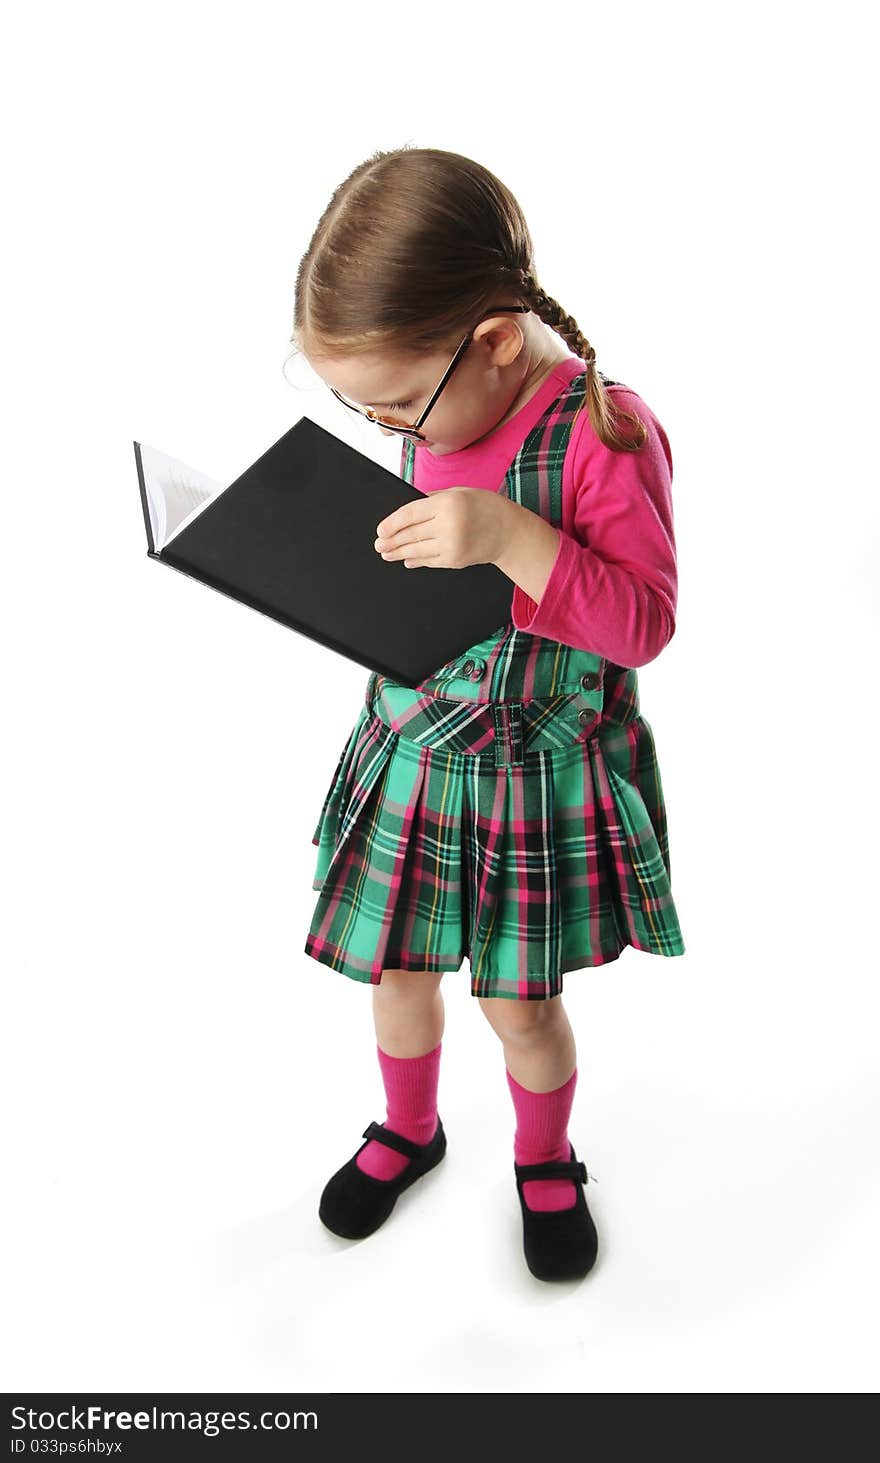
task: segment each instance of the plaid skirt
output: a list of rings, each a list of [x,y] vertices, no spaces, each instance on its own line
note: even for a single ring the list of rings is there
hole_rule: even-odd
[[[561,694],[508,703],[449,700],[370,675],[363,706],[338,761],[312,840],[318,849],[313,888],[320,892],[304,949],[312,958],[358,981],[380,984],[383,969],[455,973],[468,957],[472,995],[541,1000],[561,993],[563,972],[609,962],[627,946],[667,957],[686,952],[671,891],[666,811],[652,730],[639,711],[634,672],[608,664],[600,714],[584,708],[590,694]]]

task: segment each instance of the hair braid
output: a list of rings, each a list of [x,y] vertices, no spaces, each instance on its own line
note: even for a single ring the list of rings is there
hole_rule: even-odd
[[[637,451],[645,444],[647,433],[644,424],[636,414],[618,410],[604,388],[606,379],[596,366],[596,351],[584,335],[574,317],[566,313],[558,301],[544,292],[530,271],[520,268],[515,271],[519,288],[524,298],[541,320],[562,337],[574,353],[585,361],[586,369],[585,397],[591,422],[599,438],[613,450]],[[626,435],[618,425],[621,421],[628,421],[634,430]]]

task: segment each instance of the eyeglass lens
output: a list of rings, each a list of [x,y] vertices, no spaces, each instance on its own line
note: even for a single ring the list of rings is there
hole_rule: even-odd
[[[383,413],[368,412],[364,407],[344,397],[339,393],[338,399],[342,401],[345,405],[366,419],[375,423],[380,426],[403,435],[410,435],[416,430],[411,425],[405,426],[394,418]]]

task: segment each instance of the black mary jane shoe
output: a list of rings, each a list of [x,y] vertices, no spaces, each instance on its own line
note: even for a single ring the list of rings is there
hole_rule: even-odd
[[[583,1186],[589,1180],[585,1164],[578,1159],[570,1142],[571,1161],[551,1161],[535,1164],[514,1166],[523,1224],[523,1247],[528,1268],[535,1277],[543,1280],[578,1279],[586,1275],[594,1264],[598,1250],[597,1232],[587,1206]],[[576,1202],[571,1208],[559,1210],[535,1211],[528,1208],[523,1193],[523,1184],[532,1179],[558,1178],[574,1179],[576,1187]]]
[[[441,1120],[438,1115],[436,1132],[428,1144],[420,1145],[375,1122],[370,1123],[363,1136],[366,1140],[348,1162],[331,1177],[323,1190],[319,1205],[319,1216],[324,1225],[338,1236],[349,1239],[365,1238],[379,1228],[389,1216],[400,1194],[441,1161],[446,1151],[447,1143]],[[371,1140],[378,1141],[409,1158],[410,1162],[395,1179],[378,1179],[360,1169],[355,1160]]]

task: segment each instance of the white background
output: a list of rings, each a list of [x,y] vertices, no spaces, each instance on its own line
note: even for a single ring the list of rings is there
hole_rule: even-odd
[[[875,1388],[878,1275],[876,768],[877,330],[873,69],[865,5],[446,6],[442,11],[153,2],[20,8],[6,21],[1,93],[6,147],[3,292],[4,965],[6,1165],[4,1386],[11,1389],[682,1392],[867,1390]],[[321,1187],[385,1112],[367,987],[306,957],[316,815],[363,695],[366,671],[147,558],[133,456],[134,437],[230,482],[305,412],[395,467],[399,448],[284,381],[296,267],[334,186],[371,151],[408,143],[466,152],[505,179],[530,221],[540,282],[577,318],[607,374],[631,384],[658,415],[672,442],[680,583],[677,633],[660,658],[640,671],[642,707],[655,733],[669,812],[673,886],[688,953],[672,961],[635,952],[564,979],[580,1069],[570,1135],[598,1182],[588,1188],[602,1255],[583,1285],[543,1286],[526,1271],[512,1168],[513,1117],[500,1045],[470,994],[468,966],[443,980],[447,1014],[440,1091],[449,1155],[366,1243],[337,1241],[316,1218]]]

